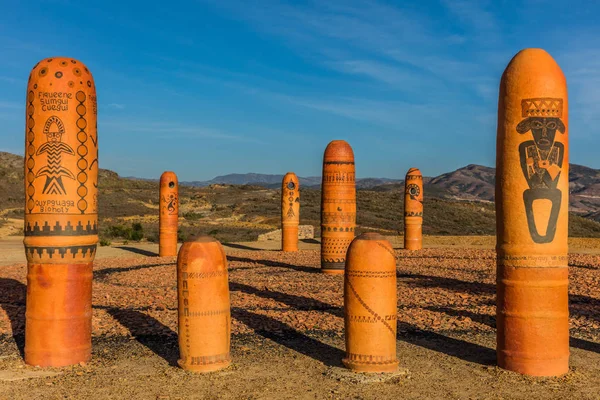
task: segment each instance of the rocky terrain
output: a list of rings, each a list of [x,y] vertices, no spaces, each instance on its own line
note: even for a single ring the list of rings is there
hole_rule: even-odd
[[[396,251],[398,307],[397,344],[402,374],[388,377],[348,374],[340,364],[344,354],[343,277],[319,274],[319,250],[303,250],[297,253],[227,248],[231,300],[233,365],[226,370],[206,375],[194,375],[178,368],[176,268],[175,259],[141,255],[135,251],[128,257],[97,259],[94,268],[93,306],[93,358],[91,363],[58,369],[41,369],[24,365],[22,358],[25,314],[25,264],[3,265],[0,277],[0,353],[0,399],[96,398],[101,399],[133,398],[137,399],[272,398],[334,399],[393,398],[422,399],[427,398],[596,399],[600,380],[600,298],[598,294],[600,259],[598,255],[570,254],[570,306],[571,370],[566,376],[558,378],[529,378],[495,367],[495,251],[460,246],[456,248],[432,248],[417,252]]]

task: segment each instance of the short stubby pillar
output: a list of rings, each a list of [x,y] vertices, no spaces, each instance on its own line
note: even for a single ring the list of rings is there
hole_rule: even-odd
[[[346,254],[348,247],[355,236],[356,216],[355,164],[353,151],[349,144],[342,140],[335,140],[329,143],[324,153],[323,163],[321,211],[321,264],[322,272],[330,274],[343,274],[345,266]]]
[[[184,243],[179,250],[177,265],[178,307],[178,333],[180,356],[178,363],[183,369],[195,372],[210,372],[227,367],[231,362],[230,348],[231,320],[227,262],[224,250],[221,244],[213,238],[207,236],[203,236]]]
[[[416,168],[411,168],[407,173],[405,179],[404,219],[404,248],[408,250],[418,250],[422,249],[423,196],[423,179],[420,170]]]
[[[287,252],[293,252],[298,251],[298,235],[300,203],[299,182],[298,177],[292,172],[288,172],[284,177],[282,181],[281,211],[282,237],[282,251]]]
[[[357,372],[395,372],[398,367],[398,361],[396,356],[397,304],[396,265],[393,247],[382,235],[374,233],[365,233],[354,239],[348,250],[344,284],[344,301],[346,356],[342,363],[348,368]]]
[[[159,222],[159,257],[176,256],[177,254],[178,222],[178,213],[179,209],[178,196],[178,182],[176,174],[170,171],[165,171],[160,178],[160,194],[159,203],[160,207]]]
[[[568,247],[569,164],[568,155],[568,108],[566,80],[559,66],[548,53],[540,49],[526,49],[519,52],[509,63],[502,76],[499,93],[497,140],[496,189],[497,247],[497,358],[499,367],[524,374],[538,376],[557,376],[567,373],[569,368]]]
[[[26,96],[25,191],[24,244],[28,263],[25,338],[25,363],[45,367],[59,367],[89,361],[91,357],[92,269],[98,238],[98,206],[97,202],[98,168],[97,103],[93,76],[84,64],[75,59],[60,57],[41,60],[30,73]]]

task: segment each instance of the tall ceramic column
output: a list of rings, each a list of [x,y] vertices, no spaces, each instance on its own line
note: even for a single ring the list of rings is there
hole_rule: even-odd
[[[178,197],[178,182],[176,174],[170,171],[165,171],[160,178],[160,197],[159,202],[160,206],[159,223],[159,256],[164,257],[177,255],[178,220],[178,212],[179,208]]]
[[[97,198],[98,170],[97,103],[93,77],[85,65],[72,58],[49,58],[41,61],[34,67],[29,78],[26,97],[25,194],[24,244],[28,263],[25,340],[25,363],[32,365],[59,367],[89,361],[91,357],[92,269],[98,238]]]
[[[529,375],[554,376],[567,373],[569,365],[568,278],[568,205],[569,181],[568,138],[568,106],[566,80],[559,66],[548,53],[540,49],[526,49],[521,51],[510,61],[501,79],[499,98],[497,142],[496,211],[497,219],[497,354],[499,367]]]
[[[416,168],[411,168],[407,173],[405,179],[404,221],[404,248],[408,250],[420,250],[422,247],[422,232],[423,210],[423,180],[421,172]]]
[[[393,247],[382,235],[374,233],[365,233],[355,238],[348,250],[348,256],[345,273],[344,297],[346,356],[342,363],[348,368],[358,372],[394,372],[398,366],[396,354],[397,304],[396,265]]]
[[[298,235],[300,203],[299,181],[296,175],[292,172],[288,172],[284,177],[282,181],[281,213],[282,223],[282,250],[285,252],[293,252],[298,251]]]
[[[321,268],[324,273],[333,274],[343,274],[345,265],[347,249],[355,235],[356,214],[355,164],[353,151],[348,143],[342,140],[335,140],[329,143],[324,153],[322,181],[321,228]]]
[[[180,357],[178,364],[184,369],[196,372],[209,372],[227,367],[231,363],[230,346],[231,323],[227,263],[225,253],[221,244],[211,237],[205,236],[184,243],[179,251],[177,268],[178,300],[178,316]]]

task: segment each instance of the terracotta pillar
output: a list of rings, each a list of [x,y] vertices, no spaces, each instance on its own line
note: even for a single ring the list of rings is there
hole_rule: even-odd
[[[176,174],[170,171],[165,171],[160,178],[160,197],[159,202],[160,206],[159,225],[159,257],[177,256],[178,218],[178,182]]]
[[[382,235],[375,233],[365,233],[355,238],[348,250],[348,256],[345,273],[344,298],[346,355],[342,362],[346,367],[357,372],[392,372],[397,370],[398,364],[396,353],[397,290],[396,281],[396,265],[393,247]]]
[[[569,185],[568,132],[568,106],[566,80],[559,66],[548,53],[540,49],[524,49],[510,61],[501,79],[499,97],[497,143],[496,207],[497,223],[497,349],[498,365],[503,368],[525,374],[539,376],[555,376],[567,373],[569,364],[568,279],[568,201]]]
[[[281,200],[282,224],[282,250],[285,252],[293,252],[298,251],[298,238],[299,216],[300,204],[299,195],[299,181],[296,175],[292,172],[288,172],[284,177],[282,183],[282,196]]]
[[[324,153],[322,181],[321,228],[321,268],[324,273],[333,274],[343,274],[345,266],[346,255],[347,249],[354,237],[356,222],[356,200],[355,177],[355,167],[353,150],[348,143],[342,140],[335,140],[329,143]]]
[[[59,367],[89,361],[91,357],[92,269],[98,238],[97,199],[98,172],[97,101],[93,77],[85,65],[71,58],[49,58],[41,61],[34,67],[29,78],[26,97],[25,188],[24,246],[28,262],[25,343],[25,362],[30,365]]]
[[[421,172],[416,168],[411,168],[407,173],[405,179],[404,223],[404,248],[408,250],[418,250],[422,249],[422,231],[423,209],[423,180]]]
[[[195,372],[209,372],[227,367],[231,363],[230,348],[230,339],[231,325],[227,262],[224,250],[221,244],[211,237],[203,236],[183,244],[179,251],[177,267],[178,297],[178,317],[180,358],[177,363],[184,369]]]

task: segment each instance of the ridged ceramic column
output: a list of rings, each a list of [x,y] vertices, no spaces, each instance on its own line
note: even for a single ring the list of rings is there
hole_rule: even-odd
[[[160,178],[160,197],[159,202],[160,206],[159,223],[159,256],[164,257],[177,255],[178,219],[178,212],[179,208],[178,197],[178,182],[176,174],[170,171],[165,171]]]
[[[393,247],[383,236],[375,233],[366,233],[357,237],[349,247],[344,282],[344,299],[346,356],[342,363],[348,368],[357,372],[394,372],[398,366],[396,354],[397,304],[396,265]]]
[[[26,97],[25,194],[24,244],[28,263],[25,338],[25,362],[30,365],[59,367],[89,361],[91,357],[92,269],[98,238],[97,197],[98,173],[97,100],[93,77],[85,65],[75,59],[58,57],[41,60],[33,69],[29,78]]]
[[[423,210],[423,180],[421,172],[416,168],[411,168],[407,173],[405,179],[404,221],[404,248],[408,250],[418,250],[422,249],[422,232]]]
[[[180,357],[178,364],[184,369],[196,372],[209,372],[227,367],[231,363],[230,346],[231,322],[227,262],[224,250],[220,243],[211,237],[203,236],[184,243],[179,250],[177,268],[178,300],[178,317]]]
[[[501,79],[499,98],[497,144],[496,206],[497,226],[497,354],[499,367],[524,374],[539,376],[555,376],[567,373],[569,365],[568,256],[568,209],[569,179],[568,138],[568,106],[566,80],[560,68],[550,55],[542,49],[524,49],[510,61]]]
[[[285,252],[293,252],[298,251],[298,240],[299,218],[300,204],[299,181],[296,175],[292,172],[288,172],[284,177],[282,181],[281,213],[282,223],[282,250]]]
[[[321,228],[321,264],[322,272],[330,274],[343,274],[345,265],[347,249],[354,237],[356,224],[356,197],[354,152],[348,143],[342,140],[335,140],[329,143],[324,153],[322,181]]]

